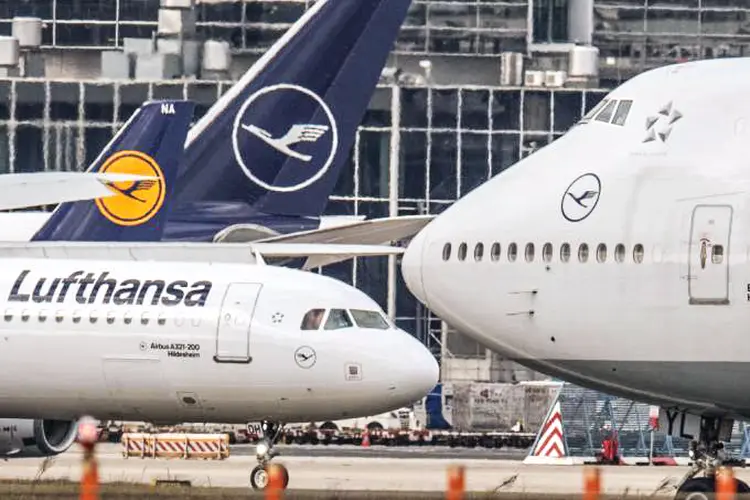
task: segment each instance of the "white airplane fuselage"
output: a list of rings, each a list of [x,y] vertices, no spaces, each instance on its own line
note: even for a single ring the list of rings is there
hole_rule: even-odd
[[[407,285],[421,301],[456,329],[526,365],[572,382],[635,399],[709,415],[750,416],[750,350],[746,324],[750,318],[750,106],[746,96],[750,59],[726,59],[675,65],[647,72],[628,81],[604,98],[615,102],[610,119],[622,101],[633,101],[622,125],[591,118],[475,190],[437,217],[413,240],[402,262]]]
[[[6,258],[0,271],[0,417],[71,420],[86,413],[102,420],[145,420],[157,422],[210,421],[238,423],[262,419],[285,422],[300,422],[368,415],[400,407],[422,397],[437,381],[438,367],[428,350],[410,335],[390,325],[385,329],[353,327],[335,329],[300,330],[302,319],[310,309],[358,309],[383,313],[373,300],[352,287],[321,275],[270,266],[220,264],[65,260]]]

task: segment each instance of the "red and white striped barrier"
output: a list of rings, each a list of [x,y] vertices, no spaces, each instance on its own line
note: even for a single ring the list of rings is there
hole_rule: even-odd
[[[229,436],[225,434],[177,434],[167,433],[159,434],[137,433],[127,433],[122,435],[123,456],[127,457],[156,458],[212,459],[226,459],[229,455]]]

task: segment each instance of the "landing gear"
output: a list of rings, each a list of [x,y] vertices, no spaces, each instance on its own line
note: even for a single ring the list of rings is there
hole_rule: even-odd
[[[722,441],[729,441],[734,420],[717,417],[702,417],[699,439],[691,441],[690,445],[689,454],[693,464],[691,468],[678,484],[675,500],[707,500],[712,497],[715,490],[715,478],[717,470],[723,466],[733,466],[744,467],[744,461],[728,457]],[[750,488],[745,482],[735,479],[737,493],[750,493]],[[704,477],[695,477],[702,473]]]
[[[258,461],[258,465],[252,470],[250,477],[250,482],[253,489],[262,490],[266,488],[269,482],[268,473],[268,468],[271,460],[280,453],[273,448],[281,436],[283,428],[283,424],[264,421],[261,424],[264,436],[256,446],[256,457]],[[283,465],[279,465],[282,473],[282,486],[285,490],[289,481],[289,474],[287,469]]]

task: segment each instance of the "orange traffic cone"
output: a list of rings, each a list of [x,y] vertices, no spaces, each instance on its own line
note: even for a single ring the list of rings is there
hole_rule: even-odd
[[[720,468],[715,477],[716,489],[716,500],[734,500],[736,492],[736,484],[733,472],[731,468]]]
[[[458,465],[448,467],[448,486],[446,494],[446,500],[460,500],[464,498],[465,486],[465,471],[464,466]]]
[[[588,468],[584,470],[584,500],[598,500],[600,497],[601,487],[600,468]]]
[[[365,431],[363,436],[361,446],[364,447],[369,447],[370,445],[369,431]]]

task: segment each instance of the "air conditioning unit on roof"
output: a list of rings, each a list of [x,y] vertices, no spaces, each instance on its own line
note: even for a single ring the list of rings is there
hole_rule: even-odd
[[[527,70],[524,74],[524,85],[534,87],[540,87],[544,85],[544,72],[540,71],[531,70]]]

